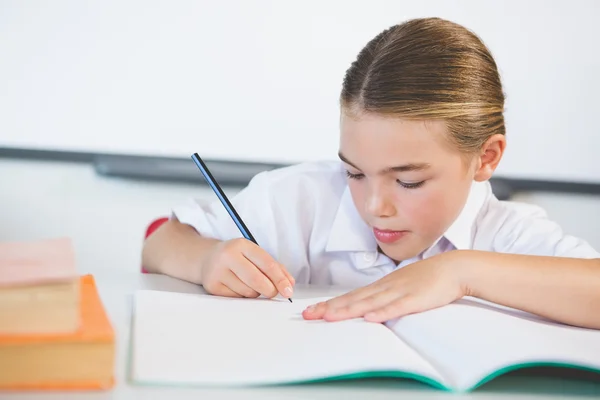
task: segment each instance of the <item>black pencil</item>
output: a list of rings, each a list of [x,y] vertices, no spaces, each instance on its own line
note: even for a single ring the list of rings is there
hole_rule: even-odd
[[[257,241],[255,239],[225,194],[216,180],[212,175],[206,165],[198,154],[194,152],[192,159],[200,170],[208,184],[213,190],[232,219],[244,237],[249,240],[258,245]],[[292,298],[287,299],[292,303]]]

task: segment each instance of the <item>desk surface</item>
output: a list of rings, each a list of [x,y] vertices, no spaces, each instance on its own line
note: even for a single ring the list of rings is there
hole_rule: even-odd
[[[497,399],[509,396],[513,399],[570,398],[600,398],[600,379],[582,380],[575,377],[567,379],[552,379],[537,376],[505,376],[497,379],[468,394],[460,395],[443,392],[412,380],[394,380],[378,379],[266,388],[240,388],[232,389],[157,387],[140,387],[130,384],[127,379],[126,359],[129,340],[132,298],[132,293],[138,289],[150,289],[190,293],[204,293],[200,287],[164,276],[138,273],[118,273],[113,270],[94,274],[99,288],[100,294],[116,331],[117,343],[116,366],[116,386],[108,392],[82,393],[0,393],[0,399],[43,400],[53,400],[90,399],[97,400],[120,399],[178,400],[197,399],[228,399],[240,396],[245,399],[275,400],[286,399],[320,399],[343,398],[347,400],[368,398],[372,400],[405,398],[410,399],[438,399],[443,397],[462,398]],[[294,298],[335,295],[341,291],[331,288],[297,287]]]

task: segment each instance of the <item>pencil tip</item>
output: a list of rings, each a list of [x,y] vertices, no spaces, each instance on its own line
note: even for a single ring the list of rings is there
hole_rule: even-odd
[[[291,298],[288,298],[288,299],[290,302],[291,304],[293,302]]]

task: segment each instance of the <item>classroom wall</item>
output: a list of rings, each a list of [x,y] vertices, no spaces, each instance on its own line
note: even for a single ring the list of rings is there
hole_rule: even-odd
[[[267,0],[179,1],[140,0],[83,2],[76,0],[39,1],[3,0],[0,5],[0,151],[19,148],[181,157],[193,169],[188,155],[197,151],[207,158],[287,163],[308,159],[337,157],[338,94],[343,73],[364,43],[383,28],[407,18],[436,15],[463,23],[481,35],[497,58],[507,93],[508,148],[499,173],[522,178],[600,183],[600,137],[595,116],[600,104],[600,52],[595,50],[600,32],[600,2],[588,0],[521,1],[437,0],[417,1],[367,0],[280,2]],[[66,235],[74,239],[82,273],[92,265],[110,269],[138,271],[144,230],[151,219],[168,214],[172,206],[193,196],[215,199],[211,189],[199,184],[136,181],[98,175],[90,164],[0,158],[0,240],[28,240]],[[539,204],[570,233],[581,236],[600,250],[600,195],[538,192],[519,192],[514,199]],[[232,196],[241,188],[225,187]]]
[[[39,162],[0,159],[0,241],[17,240],[28,240],[66,235],[73,239],[77,251],[79,271],[84,272],[100,267],[108,271],[115,270],[135,272],[140,269],[140,257],[144,231],[149,222],[157,217],[168,215],[171,207],[192,197],[215,199],[213,192],[207,186],[134,181],[101,177],[97,175],[89,165],[73,163]],[[516,196],[519,200],[541,205],[546,208],[551,217],[559,222],[567,232],[583,237],[600,250],[600,195],[586,195],[547,193],[523,193]],[[226,194],[234,196],[240,188],[225,187]]]
[[[456,21],[475,31],[491,49],[499,67],[507,96],[506,113],[509,146],[497,174],[516,178],[600,183],[600,160],[596,153],[600,143],[595,115],[600,107],[600,52],[596,51],[600,34],[600,2],[591,0],[541,0],[513,1],[445,0],[306,0],[297,2],[264,0],[118,0],[90,1],[68,0],[3,0],[0,4],[0,111],[0,147],[188,157],[197,150],[204,158],[290,163],[308,160],[337,158],[338,98],[344,72],[368,40],[387,27],[410,18],[436,16]]]

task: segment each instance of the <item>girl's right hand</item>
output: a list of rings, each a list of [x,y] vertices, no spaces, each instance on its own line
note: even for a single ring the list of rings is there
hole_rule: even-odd
[[[274,297],[279,293],[285,298],[292,298],[294,279],[285,268],[285,267],[276,261],[263,249],[247,239],[241,238],[226,241],[218,242],[208,254],[204,261],[201,273],[201,281],[204,288],[207,292],[214,295],[232,297],[246,297],[255,298],[262,295],[268,298]]]

